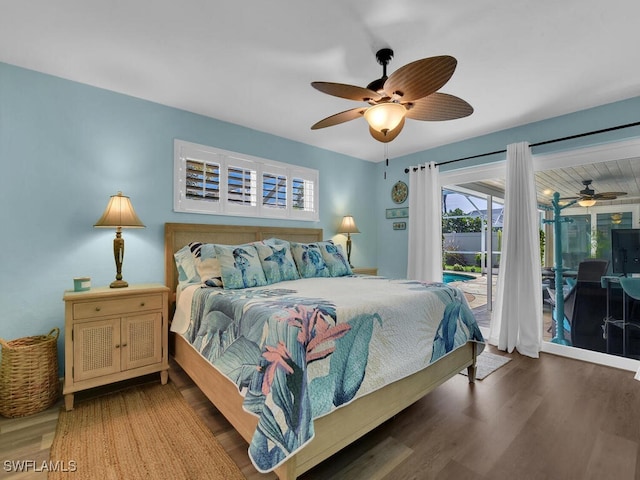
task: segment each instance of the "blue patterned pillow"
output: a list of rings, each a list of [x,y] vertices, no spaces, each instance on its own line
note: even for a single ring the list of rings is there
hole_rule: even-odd
[[[330,273],[319,247],[316,243],[304,244],[293,242],[291,242],[291,251],[299,273],[302,278],[323,277],[329,277]]]
[[[271,284],[283,281],[299,279],[300,277],[297,268],[290,251],[290,245],[286,242],[275,245],[265,243],[263,244],[255,244],[258,254],[268,284]]]
[[[201,279],[196,268],[194,255],[192,253],[190,245],[186,245],[176,252],[174,254],[175,263],[178,273],[178,284],[201,283]]]
[[[323,242],[317,242],[329,271],[331,276],[334,277],[352,275],[352,271],[343,250],[341,245],[336,245],[331,241],[327,241]]]
[[[216,255],[214,244],[205,244],[198,242],[193,242],[188,245],[194,258],[195,266],[201,282],[211,287],[222,287],[222,279],[220,263]]]
[[[215,244],[215,251],[221,267],[222,282],[225,289],[239,289],[267,285],[267,283],[255,245],[238,245],[232,246]]]

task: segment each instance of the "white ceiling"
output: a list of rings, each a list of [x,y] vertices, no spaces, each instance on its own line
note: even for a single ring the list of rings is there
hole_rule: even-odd
[[[458,58],[458,69],[441,91],[463,98],[476,109],[470,117],[439,123],[408,120],[402,133],[387,146],[390,158],[579,110],[640,95],[640,63],[638,55],[638,27],[640,4],[637,0],[483,0],[461,2],[426,0],[330,0],[310,2],[301,0],[238,1],[204,0],[0,0],[0,61],[194,112],[308,144],[375,162],[385,159],[384,145],[370,137],[364,118],[313,132],[309,127],[324,117],[359,105],[355,102],[322,94],[310,86],[311,81],[328,81],[365,86],[383,73],[373,54],[380,48],[390,46],[395,52],[388,74],[413,60],[445,54]]]

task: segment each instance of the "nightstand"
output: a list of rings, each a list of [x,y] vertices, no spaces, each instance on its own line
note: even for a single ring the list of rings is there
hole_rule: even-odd
[[[357,268],[352,268],[352,272],[355,274],[366,275],[371,275],[376,276],[377,274],[377,268],[373,267],[355,267]]]
[[[66,411],[72,410],[75,392],[160,371],[161,383],[166,385],[168,378],[168,288],[159,284],[142,284],[121,288],[97,287],[83,292],[65,291],[63,299],[65,303],[65,372],[63,392]]]

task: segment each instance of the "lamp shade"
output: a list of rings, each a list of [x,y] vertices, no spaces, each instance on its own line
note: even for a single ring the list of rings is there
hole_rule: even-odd
[[[371,128],[379,132],[385,133],[394,129],[400,124],[406,113],[406,109],[402,104],[391,102],[374,105],[365,111],[364,116]]]
[[[343,216],[343,218],[340,226],[337,233],[346,234],[356,233],[360,233],[356,225],[354,218],[350,215]]]
[[[99,220],[94,225],[94,227],[103,228],[123,227],[126,228],[144,228],[145,226],[138,217],[134,210],[130,201],[129,197],[123,195],[121,191],[111,197],[108,204]]]

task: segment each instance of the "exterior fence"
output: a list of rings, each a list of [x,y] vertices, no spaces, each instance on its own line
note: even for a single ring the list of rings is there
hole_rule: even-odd
[[[460,233],[455,232],[443,234],[444,240],[443,246],[444,248],[443,256],[446,264],[458,263],[464,266],[481,266],[477,257],[482,250],[482,233],[478,232]],[[498,232],[493,232],[492,236],[493,252],[491,265],[496,267],[499,262],[499,256],[498,243],[499,237]],[[458,260],[451,262],[446,260]]]

